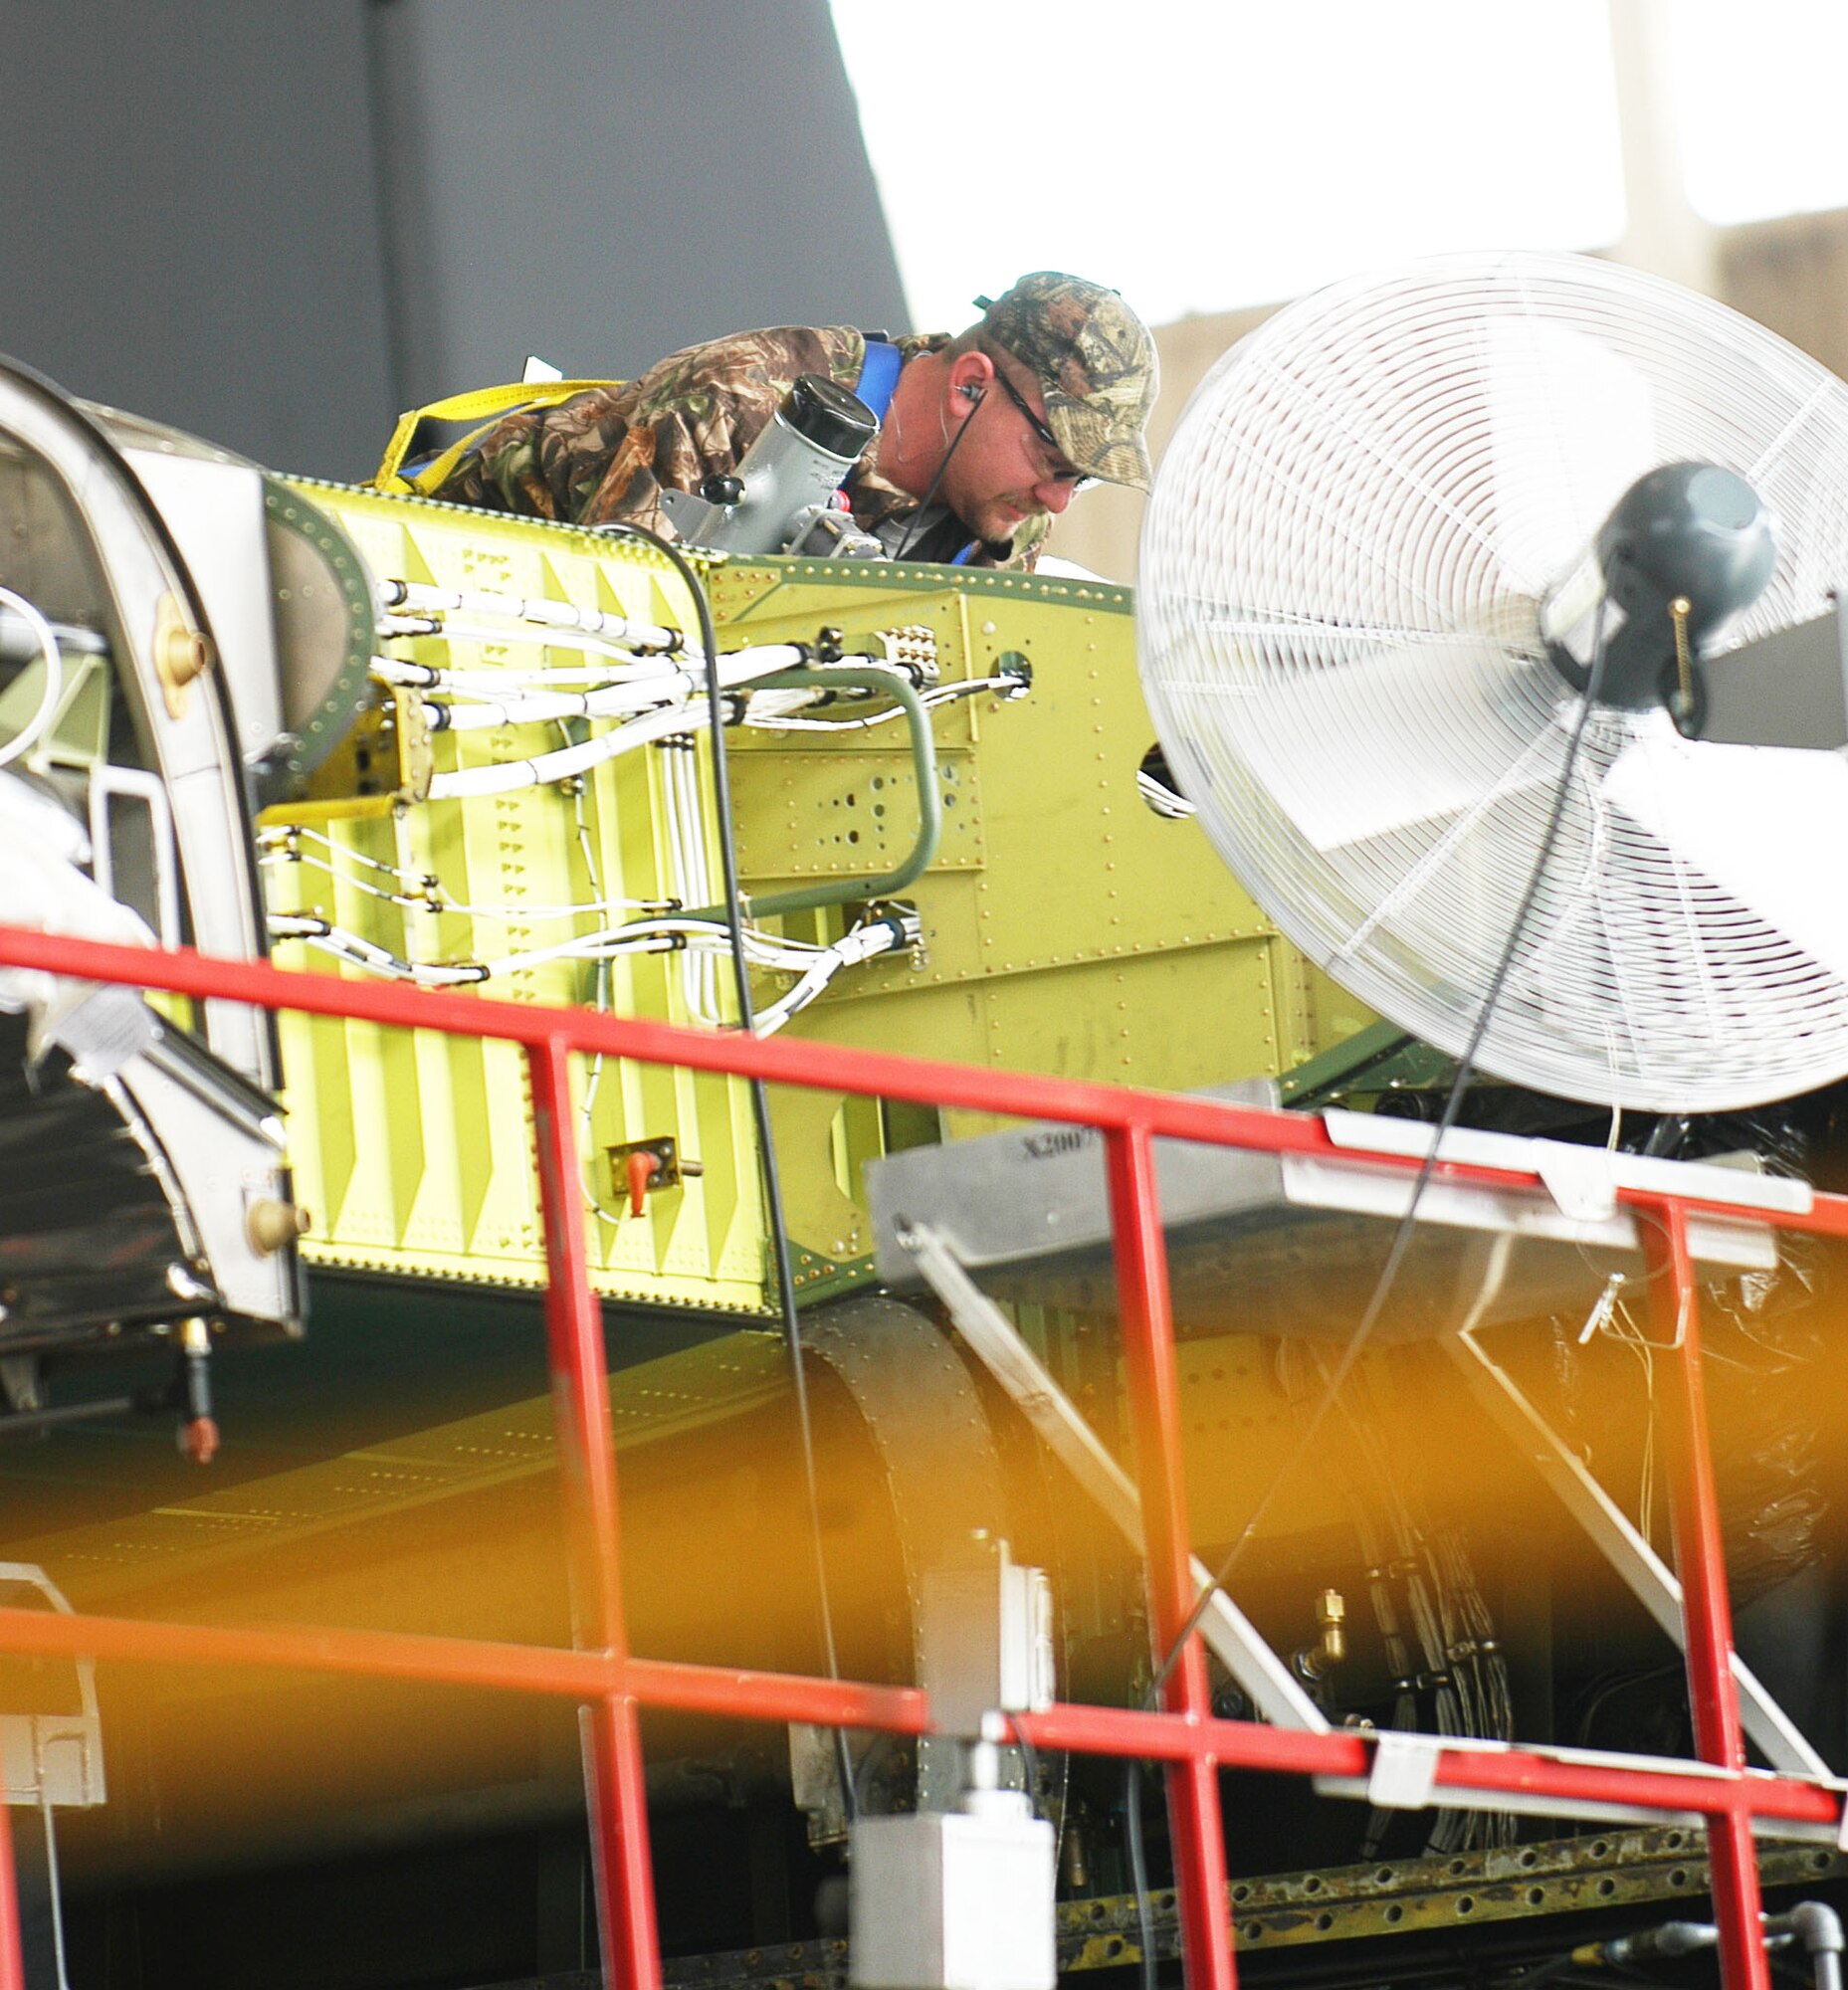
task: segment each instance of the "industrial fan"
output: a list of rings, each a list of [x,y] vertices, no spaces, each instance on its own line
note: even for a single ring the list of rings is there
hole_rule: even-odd
[[[1288,935],[1354,993],[1432,1045],[1461,1056],[1495,988],[1477,1062],[1502,1078],[1575,1098],[1650,1109],[1727,1109],[1802,1092],[1848,1073],[1848,890],[1835,858],[1848,843],[1848,701],[1836,589],[1848,580],[1848,387],[1768,331],[1708,299],[1635,272],[1581,258],[1452,256],[1324,291],[1279,313],[1225,356],[1192,398],[1162,464],[1143,536],[1140,634],[1142,679],[1170,766],[1225,860]]]

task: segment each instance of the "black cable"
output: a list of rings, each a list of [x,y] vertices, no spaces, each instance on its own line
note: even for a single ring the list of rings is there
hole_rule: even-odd
[[[1583,1950],[1575,1948],[1543,1961],[1507,1981],[1506,1990],[1538,1990],[1538,1986],[1550,1983],[1608,1990],[1611,1984],[1650,1986],[1650,1990],[1661,1990],[1660,1979],[1608,1959],[1587,1960]]]
[[[1125,1811],[1127,1844],[1130,1865],[1130,1880],[1136,1908],[1140,1954],[1139,1972],[1142,1990],[1156,1990],[1155,1934],[1140,1817],[1140,1761],[1130,1757],[1126,1773]]]
[[[1021,1754],[1025,1775],[1026,1793],[1032,1815],[1038,1818],[1041,1814],[1038,1795],[1040,1780],[1040,1761],[1036,1747],[1024,1734],[1016,1732],[1015,1742]]]
[[[1581,1747],[1594,1746],[1591,1739],[1595,1721],[1609,1699],[1620,1693],[1639,1687],[1685,1677],[1684,1664],[1678,1660],[1649,1669],[1624,1673],[1595,1682],[1578,1703],[1582,1710],[1578,1712],[1574,1732],[1575,1744]]]
[[[1539,1990],[1539,1986],[1565,1978],[1575,1969],[1581,1968],[1575,1950],[1568,1950],[1524,1972],[1517,1977],[1511,1979],[1507,1990]]]
[[[801,1335],[774,1136],[764,1081],[751,1078],[749,1084],[782,1324],[789,1359],[804,1473],[810,1536],[817,1583],[819,1625],[829,1679],[841,1679],[820,1521],[819,1491]],[[723,693],[719,682],[717,635],[707,591],[691,564],[674,544],[646,528],[624,521],[601,529],[625,532],[660,551],[680,574],[694,602],[705,658],[716,810],[719,838],[723,888],[740,1026],[746,1034],[754,1029],[754,1013],[743,941],[743,918],[730,795]],[[857,1813],[855,1776],[844,1729],[832,1729],[845,1818],[851,1823]]]
[[[1298,1468],[1367,1342],[1391,1291],[1412,1236],[1419,1204],[1435,1171],[1444,1137],[1454,1127],[1473,1075],[1478,1055],[1539,895],[1563,820],[1586,724],[1598,697],[1607,658],[1606,621],[1608,594],[1599,601],[1592,637],[1592,658],[1540,850],[1447,1095],[1445,1106],[1417,1175],[1369,1301],[1309,1421],[1219,1566],[1204,1585],[1151,1680],[1144,1704],[1151,1706],[1216,1593],[1222,1589],[1278,1493]]]
[[[980,401],[960,424],[954,437],[948,444],[942,459],[893,557],[894,561],[902,560],[917,536],[921,522],[927,512],[950,463],[980,408]]]
[[[1155,1672],[1142,1699],[1151,1708],[1215,1594],[1221,1591],[1276,1495],[1297,1469],[1362,1351],[1389,1294],[1411,1237],[1419,1204],[1435,1169],[1443,1137],[1453,1127],[1466,1094],[1478,1053],[1539,893],[1561,824],[1586,723],[1600,688],[1606,655],[1602,601],[1593,634],[1593,656],[1540,848],[1449,1092],[1443,1111],[1367,1305],[1307,1425],[1224,1558],[1202,1589]],[[1126,1773],[1126,1828],[1143,1951],[1141,1978],[1145,1990],[1155,1990],[1152,1930],[1139,1817],[1140,1762],[1131,1759]]]
[[[1568,1968],[1548,1974],[1543,1980],[1563,1986],[1568,1990],[1609,1990],[1612,1983],[1661,1990],[1661,1980],[1600,1963],[1595,1969],[1587,1965],[1577,1964],[1568,1956]],[[1534,1977],[1524,1977],[1512,1986],[1510,1990],[1525,1990]]]
[[[897,1737],[888,1730],[882,1730],[876,1734],[854,1771],[855,1814],[867,1807],[867,1800],[877,1771],[884,1767],[894,1753]]]

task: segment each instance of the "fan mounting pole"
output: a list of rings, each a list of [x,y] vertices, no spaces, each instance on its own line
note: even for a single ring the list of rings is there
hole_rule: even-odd
[[[1664,1202],[1651,1211],[1644,1229],[1653,1313],[1660,1341],[1669,1349],[1669,1438],[1673,1457],[1675,1545],[1683,1591],[1685,1647],[1696,1751],[1702,1759],[1738,1775],[1745,1766],[1745,1742],[1733,1670],[1733,1634],[1702,1375],[1697,1287],[1682,1205]],[[1711,1878],[1726,1990],[1769,1990],[1769,1968],[1760,1927],[1761,1900],[1750,1817],[1733,1808],[1709,1814],[1708,1827]]]

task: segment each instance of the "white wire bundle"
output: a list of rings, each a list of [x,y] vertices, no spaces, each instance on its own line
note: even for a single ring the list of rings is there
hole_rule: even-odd
[[[480,797],[573,779],[608,761],[647,744],[691,730],[704,721],[708,701],[701,699],[659,706],[587,741],[511,761],[498,761],[438,774],[432,777],[427,798],[434,801]]]
[[[441,615],[382,616],[376,632],[384,640],[412,640],[430,637],[494,647],[528,646],[600,659],[619,668],[636,672],[651,663],[679,668],[689,661],[684,655],[671,659],[653,650],[587,634],[509,622],[504,625],[493,620],[469,621]]]
[[[436,776],[431,799],[484,795],[571,778],[631,748],[671,736],[679,727],[664,727],[659,712],[669,705],[684,706],[686,730],[704,723],[709,683],[704,654],[685,649],[680,632],[550,598],[528,598],[485,590],[456,590],[394,577],[380,584],[378,633],[383,640],[431,638],[499,646],[528,644],[602,661],[513,669],[434,666],[384,654],[373,659],[373,677],[394,688],[428,692],[424,717],[438,730],[478,731],[570,718],[630,720],[611,734],[545,755]],[[744,713],[745,722],[766,729],[854,730],[902,716],[902,705],[848,718],[811,718],[798,715],[823,693],[787,691],[759,696]],[[732,690],[812,661],[795,645],[766,645],[728,653],[718,661],[720,686]],[[1013,697],[1026,688],[1018,677],[1000,676],[924,691],[923,702],[931,707],[992,689]],[[856,654],[833,662],[902,674],[902,666],[887,658]]]
[[[491,590],[454,590],[394,577],[380,584],[379,605],[386,614],[403,608],[429,617],[479,616],[495,624],[530,624],[544,630],[567,631],[603,638],[622,649],[670,653],[682,649],[681,631],[546,597],[525,598]],[[506,629],[498,627],[488,641],[508,641]]]
[[[530,673],[461,672],[380,655],[373,660],[373,677],[394,688],[427,692],[423,714],[434,729],[459,732],[491,730],[576,718],[622,720],[612,731],[549,752],[439,773],[432,778],[429,800],[448,800],[494,794],[570,779],[642,745],[698,730],[707,722],[706,668],[664,667],[659,660],[641,660],[630,670],[575,673],[567,669]],[[719,683],[730,692],[804,664],[807,655],[794,645],[767,645],[729,653],[719,660]],[[748,722],[771,727],[800,725],[795,714],[829,695],[824,687],[758,693],[746,714]],[[931,694],[924,702],[936,704],[1010,679],[973,682]],[[830,728],[874,723],[903,711],[896,705],[869,718],[817,722]],[[898,671],[881,659],[858,655],[836,661],[855,668]],[[550,687],[594,678],[594,688],[568,693]]]
[[[828,947],[820,949],[793,986],[776,1001],[756,1011],[754,1031],[759,1037],[771,1035],[798,1012],[810,1004],[844,967],[864,964],[910,941],[916,933],[902,932],[888,920],[874,920],[853,930]]]
[[[1677,460],[1715,463],[1746,479],[1771,510],[1779,555],[1769,587],[1721,639],[1727,648],[1820,615],[1848,563],[1848,388],[1770,333],[1706,298],[1613,265],[1572,258],[1458,256],[1332,288],[1278,314],[1226,356],[1197,391],[1164,458],[1144,529],[1139,606],[1142,679],[1168,760],[1223,857],[1289,936],[1366,1002],[1452,1055],[1463,1051],[1504,948],[1559,787],[1577,696],[1543,651],[1540,604],[1578,566],[1617,498],[1643,471]],[[1725,1109],[1814,1087],[1848,1070],[1848,895],[1819,889],[1804,860],[1848,837],[1848,765],[1839,754],[1683,740],[1666,710],[1591,712],[1552,859],[1478,1057],[1485,1069],[1548,1092],[1651,1109]]]
[[[682,904],[698,907],[715,904],[719,896],[710,861],[697,751],[690,740],[681,749],[662,756],[664,810],[673,889]],[[689,950],[682,965],[682,995],[693,1019],[716,1026],[729,1020],[729,977],[721,975],[722,961],[709,950]]]
[[[659,952],[685,946],[727,952],[731,946],[727,928],[715,922],[668,916],[640,919],[601,928],[554,943],[482,960],[443,963],[410,961],[316,914],[277,913],[270,915],[271,936],[313,944],[396,978],[434,986],[473,983],[526,971],[560,960],[595,960],[636,952]],[[758,929],[744,929],[744,952],[751,965],[795,973],[808,973],[820,957],[835,954],[836,948],[786,940]],[[840,954],[840,965],[870,955],[853,946]],[[889,950],[889,940],[873,952]]]
[[[563,960],[590,962],[683,949],[717,958],[730,954],[731,938],[722,924],[670,916],[642,919],[585,933],[553,944],[478,961],[425,962],[408,959],[316,913],[271,913],[268,927],[273,940],[298,942],[383,977],[429,987],[472,986]],[[913,941],[915,934],[892,920],[874,920],[828,945],[791,941],[748,926],[742,934],[745,957],[750,966],[797,975],[794,985],[756,1015],[756,1034],[770,1035],[819,996],[843,968],[861,964]]]
[[[594,897],[552,905],[531,905],[524,902],[473,902],[452,898],[436,879],[347,848],[305,824],[259,831],[259,862],[267,870],[302,864],[364,895],[404,907],[471,917],[513,917],[526,921],[606,914],[617,909],[661,913],[670,909],[662,900]]]
[[[1136,778],[1137,795],[1152,812],[1166,819],[1185,820],[1198,815],[1196,805],[1146,771],[1138,771]]]
[[[746,707],[743,722],[746,726],[775,730],[837,731],[862,729],[890,722],[905,715],[903,705],[894,704],[867,715],[833,718],[823,718],[797,715],[797,704],[779,710],[760,697]],[[920,693],[920,702],[927,712],[972,696],[992,693],[1009,698],[1019,696],[1024,688],[1021,679],[1004,675],[956,682]],[[857,658],[855,664],[885,667],[879,659]],[[816,694],[798,694],[800,703],[813,703]]]
[[[441,701],[426,702],[426,716],[443,730],[482,730],[574,717],[625,717],[670,703],[687,702],[707,687],[706,669],[664,666],[660,661],[639,662],[630,670],[601,672],[554,670],[538,673],[466,672],[436,669],[383,656],[374,660],[373,676],[398,688],[428,690]],[[794,645],[769,645],[721,656],[719,673],[721,688],[730,689],[793,668],[804,661],[803,652]],[[558,682],[592,681],[591,689],[573,692],[552,689]]]
[[[380,585],[378,634],[385,641],[426,639],[529,646],[581,656],[582,663],[468,668],[379,654],[371,662],[374,679],[397,690],[424,694],[424,716],[435,730],[463,733],[575,720],[617,720],[609,730],[546,751],[438,773],[430,782],[430,801],[459,800],[568,781],[641,746],[675,740],[690,748],[662,755],[662,799],[672,893],[680,904],[708,906],[716,899],[693,737],[708,723],[708,665],[675,631],[563,602],[390,579]],[[636,951],[682,950],[683,997],[694,1020],[717,1025],[728,1020],[721,970],[731,940],[722,924],[657,916],[581,933],[552,945],[479,962],[428,963],[401,956],[314,913],[273,920],[273,930],[379,974],[435,985],[471,983],[563,959],[602,962]],[[875,921],[828,947],[789,942],[747,927],[743,944],[749,965],[797,975],[796,983],[758,1015],[757,1031],[768,1035],[816,998],[840,970],[910,941],[890,921]],[[806,721],[797,714],[829,695],[826,686],[751,692],[760,681],[811,661],[807,651],[781,643],[729,652],[717,661],[721,689],[739,694],[747,721],[770,727],[856,727],[901,715],[899,704],[864,717]],[[348,868],[343,882],[409,909],[490,912],[452,902],[433,882],[345,852],[392,881],[378,884]],[[632,902],[603,899],[579,801],[578,831],[595,903],[522,911],[522,917],[566,916]],[[993,688],[1017,696],[1021,680],[1005,676],[926,693],[931,705]],[[304,862],[304,835],[293,832],[266,851],[266,863]],[[833,663],[906,675],[890,658],[855,655]],[[313,861],[335,873],[338,847],[315,836]],[[855,686],[855,697],[879,696]]]

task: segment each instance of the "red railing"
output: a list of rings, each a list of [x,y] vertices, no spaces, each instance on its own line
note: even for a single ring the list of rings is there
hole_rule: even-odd
[[[1151,1144],[1158,1135],[1276,1153],[1336,1154],[1321,1121],[1198,1098],[1040,1079],[783,1039],[765,1040],[308,974],[179,952],[156,953],[0,927],[0,965],[523,1045],[530,1068],[547,1272],[548,1350],[567,1503],[576,1645],[568,1650],[314,1626],[261,1631],[0,1609],[0,1650],[19,1654],[316,1670],[559,1695],[593,1708],[589,1804],[605,1981],[624,1990],[653,1990],[660,1983],[637,1707],[647,1706],[917,1733],[929,1727],[926,1697],[913,1690],[635,1658],[623,1625],[618,1497],[600,1307],[588,1281],[567,1065],[571,1053],[595,1053],[887,1098],[1097,1126],[1105,1137],[1154,1647],[1165,1652],[1193,1604],[1174,1343]],[[1698,1308],[1686,1224],[1702,1203],[1624,1189],[1619,1200],[1649,1216],[1650,1288],[1667,1355],[1675,1523],[1696,1740],[1704,1770],[1497,1748],[1438,1748],[1434,1786],[1705,1815],[1724,1977],[1731,1990],[1767,1990],[1752,1820],[1837,1830],[1843,1798],[1827,1785],[1746,1770],[1732,1665],[1732,1633],[1702,1385]],[[1035,1745],[1165,1761],[1184,1965],[1193,1990],[1232,1990],[1235,1981],[1218,1781],[1220,1768],[1364,1778],[1378,1742],[1370,1735],[1290,1731],[1212,1716],[1203,1649],[1196,1636],[1169,1677],[1161,1713],[1063,1703],[1015,1722]],[[0,1804],[0,1990],[24,1990],[9,1837]],[[1818,1195],[1809,1213],[1765,1219],[1787,1228],[1848,1237],[1848,1198]],[[1440,1177],[1494,1187],[1535,1187],[1526,1174],[1442,1162]],[[1379,1155],[1368,1162],[1390,1170],[1417,1164]]]

